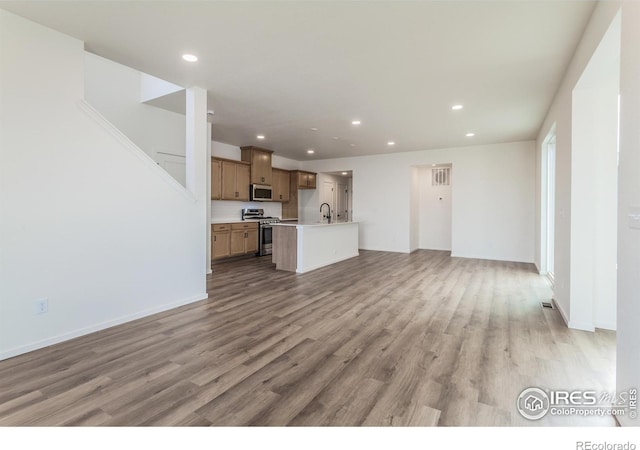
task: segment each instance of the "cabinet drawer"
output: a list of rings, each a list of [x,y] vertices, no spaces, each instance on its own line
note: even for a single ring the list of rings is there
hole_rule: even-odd
[[[213,224],[213,230],[214,232],[219,231],[227,231],[231,229],[231,224]]]
[[[257,229],[258,227],[258,223],[256,222],[243,222],[239,223],[235,223],[231,224],[231,229],[234,230],[238,230]]]

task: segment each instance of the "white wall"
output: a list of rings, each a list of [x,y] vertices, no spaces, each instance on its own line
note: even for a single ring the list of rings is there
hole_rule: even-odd
[[[638,324],[640,316],[640,303],[639,299],[640,285],[640,220],[632,220],[630,214],[640,214],[640,152],[638,147],[640,116],[640,26],[640,2],[624,2],[622,8],[621,72],[620,83],[620,137],[618,203],[619,208],[618,223],[618,267],[617,338],[617,355],[616,388],[618,392],[632,388],[638,388],[640,384],[640,328]],[[624,425],[640,425],[638,419],[623,416],[618,419]]]
[[[205,280],[206,236],[206,144],[204,136],[195,136],[192,142],[195,171],[190,178],[195,192],[187,191],[163,171],[141,150],[127,144],[128,140],[105,122],[103,118],[84,102],[84,51],[82,42],[0,10],[0,137],[0,311],[0,359],[5,358],[142,316],[207,297]],[[195,92],[201,109],[191,128],[200,130],[206,120],[206,92]],[[35,315],[35,300],[48,297],[49,313]]]
[[[237,221],[241,219],[241,210],[244,208],[259,208],[264,209],[265,215],[282,218],[282,204],[278,202],[247,202],[211,200],[211,220],[216,221]],[[241,160],[241,152],[240,147],[227,144],[221,142],[211,141],[211,155],[216,157],[239,161]],[[281,157],[273,153],[272,158],[272,167],[288,170],[294,170],[299,168],[300,163],[297,161]]]
[[[616,256],[617,228],[617,169],[620,32],[620,18],[618,14],[609,28],[577,83],[572,95],[571,202],[571,221],[570,314],[569,327],[593,331],[595,327],[616,330]]]
[[[179,155],[185,155],[185,116],[150,105],[141,103],[141,79],[146,75],[136,70],[85,51],[85,97],[88,102],[147,154],[157,161],[157,153],[161,152]]]
[[[640,385],[640,329],[637,325],[640,314],[638,295],[640,288],[640,230],[632,227],[632,221],[629,216],[635,206],[640,212],[640,178],[637,171],[640,166],[640,153],[638,149],[638,124],[640,120],[640,19],[640,2],[611,1],[598,3],[565,76],[541,128],[536,147],[538,151],[536,164],[540,165],[540,150],[543,139],[553,123],[557,124],[556,209],[555,284],[554,291],[556,301],[562,309],[566,320],[570,321],[571,316],[570,291],[570,261],[571,230],[571,219],[572,95],[573,89],[617,13],[621,11],[620,117],[620,146],[618,176],[617,300],[617,343],[616,390],[620,392]],[[624,415],[617,419],[624,425],[638,425],[638,420]],[[536,222],[539,233],[540,220],[538,196]],[[536,258],[540,253],[539,239],[536,243]]]
[[[618,86],[611,89],[588,88],[575,90],[573,95],[572,172],[572,192],[570,294],[571,314],[569,324],[572,328],[591,330],[597,327],[615,330],[617,212],[617,110]]]
[[[353,170],[353,199],[354,221],[360,221],[360,248],[365,249],[404,252],[411,252],[410,238],[412,166],[452,163],[455,171],[455,182],[452,187],[453,206],[452,215],[452,252],[454,256],[516,261],[532,262],[534,257],[534,221],[535,151],[533,142],[521,142],[423,151],[303,162],[304,169],[316,172],[330,172],[340,170]]]
[[[452,231],[451,215],[452,207],[452,184],[446,185],[434,186],[432,183],[432,167],[421,167],[419,170],[419,209],[420,213],[419,244],[419,248],[423,249],[444,250],[451,251]],[[451,183],[453,180],[453,170],[451,170]]]
[[[542,144],[551,127],[556,123],[556,186],[555,211],[554,298],[565,320],[570,323],[571,313],[571,289],[572,203],[572,100],[573,90],[618,11],[620,3],[615,1],[598,3],[553,101],[540,129],[536,144],[536,217],[536,264],[541,268],[541,243],[540,238],[542,222],[540,194],[541,190],[540,183]]]

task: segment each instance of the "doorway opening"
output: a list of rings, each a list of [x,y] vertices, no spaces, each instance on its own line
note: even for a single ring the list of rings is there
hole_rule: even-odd
[[[320,180],[319,184],[320,190],[319,196],[320,204],[326,203],[330,206],[331,222],[349,222],[353,220],[352,199],[353,173],[349,170],[344,171],[339,171],[324,173],[320,174]],[[326,208],[321,216],[321,220],[326,222]]]
[[[555,212],[556,158],[556,128],[554,124],[544,140],[542,147],[542,159],[543,165],[541,185],[543,189],[542,206],[543,225],[542,240],[543,257],[542,262],[541,272],[546,275],[553,286],[554,282],[554,264],[555,242]]]
[[[423,249],[452,251],[452,179],[453,173],[452,164],[433,164],[428,166],[417,167],[417,181],[418,195],[416,199],[418,212],[417,218],[418,226],[418,248]]]

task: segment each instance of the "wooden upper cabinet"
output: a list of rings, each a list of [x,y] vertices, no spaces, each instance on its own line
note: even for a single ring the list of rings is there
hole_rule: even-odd
[[[237,198],[236,183],[236,164],[232,162],[223,161],[221,164],[221,189],[222,193],[221,196],[223,200],[234,200]]]
[[[221,167],[221,161],[212,159],[211,164],[211,199],[218,200],[222,199],[222,190]]]
[[[253,146],[248,146],[246,147],[241,147],[241,160],[251,164],[251,184],[272,185],[272,155],[273,151]]]
[[[273,201],[280,202],[288,202],[290,199],[290,175],[289,171],[274,168],[272,171],[273,175],[273,182],[272,186],[273,192]]]
[[[309,172],[303,171],[293,171],[290,176],[295,176],[297,181],[297,187],[300,189],[316,189],[316,173]]]
[[[316,189],[316,174],[314,173],[307,173],[307,188],[312,189]]]
[[[249,201],[250,168],[248,164],[226,160],[221,160],[221,200],[228,200]]]
[[[249,201],[250,181],[250,167],[246,165],[236,165],[236,188],[239,194],[237,200],[245,201]]]

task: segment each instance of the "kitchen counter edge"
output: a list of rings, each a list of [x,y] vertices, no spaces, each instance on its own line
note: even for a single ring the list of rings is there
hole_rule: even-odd
[[[281,223],[276,223],[270,224],[274,226],[297,227],[315,227],[334,226],[354,224],[358,224],[358,222],[341,222],[327,223],[307,222],[303,222],[287,223],[279,222]]]

